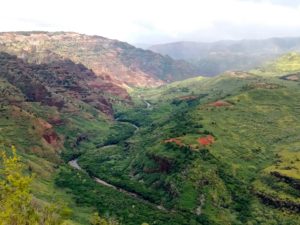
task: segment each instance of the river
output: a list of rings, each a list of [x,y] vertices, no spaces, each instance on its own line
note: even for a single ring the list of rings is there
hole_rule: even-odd
[[[135,193],[127,191],[127,190],[121,188],[107,182],[97,177],[91,176],[92,179],[99,184],[116,190],[123,193],[135,198],[136,198],[143,202],[151,205],[155,207],[160,210],[166,211],[166,209],[161,205],[157,205],[146,200],[141,196]],[[78,163],[78,158],[77,158],[68,162],[69,165],[73,168],[84,172],[88,174]],[[135,129],[134,134],[138,132],[139,131],[139,127],[132,123],[128,123],[131,124]],[[145,101],[144,102],[146,103],[146,107],[147,109],[151,108],[151,104],[149,102]],[[108,145],[101,147],[104,148],[109,147],[115,145]]]

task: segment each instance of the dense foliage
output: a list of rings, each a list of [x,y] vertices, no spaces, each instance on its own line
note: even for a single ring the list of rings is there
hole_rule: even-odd
[[[36,201],[31,194],[31,185],[33,177],[30,175],[24,175],[24,166],[21,162],[19,156],[17,156],[15,147],[12,147],[12,151],[8,155],[5,151],[1,151],[2,166],[0,172],[0,177],[2,178],[0,181],[0,225],[18,225],[22,224],[39,225],[43,224],[48,225],[65,225],[70,224],[66,221],[64,221],[63,216],[67,216],[70,212],[60,206],[52,204],[43,204]]]

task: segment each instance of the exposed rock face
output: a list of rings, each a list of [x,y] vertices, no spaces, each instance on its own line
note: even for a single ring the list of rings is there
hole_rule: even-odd
[[[125,89],[111,83],[107,83],[97,76],[90,70],[85,67],[81,64],[76,64],[69,60],[63,60],[50,63],[36,64],[31,64],[23,61],[23,60],[5,53],[0,53],[0,76],[8,80],[13,85],[20,89],[26,98],[27,101],[34,102],[39,102],[45,105],[52,106],[56,106],[59,110],[66,106],[68,97],[80,100],[98,109],[108,115],[113,115],[112,102],[117,97],[128,102],[130,101],[130,97]],[[114,98],[107,97],[107,94],[111,94]]]
[[[52,125],[56,126],[60,126],[65,124],[63,120],[58,116],[53,116],[55,117],[49,118],[49,121],[48,122]]]
[[[60,146],[61,142],[61,141],[58,135],[54,130],[52,125],[46,121],[40,118],[37,118],[36,121],[37,132],[42,134],[42,138],[50,145],[55,148],[57,148]]]
[[[54,62],[65,59],[69,59],[76,63],[80,63],[91,70],[105,82],[112,83],[119,86],[136,86],[140,87],[149,86],[157,86],[162,84],[167,81],[178,80],[198,75],[199,71],[192,65],[183,61],[174,60],[167,56],[163,56],[153,52],[136,48],[126,43],[97,36],[89,36],[76,33],[71,33],[59,32],[55,33],[37,32],[19,32],[15,33],[0,33],[0,51],[4,51],[22,58],[27,62],[40,64]]]
[[[44,135],[43,133],[43,137],[47,142],[47,143],[53,146],[57,146],[59,143],[60,139],[58,135],[52,130],[47,131]]]

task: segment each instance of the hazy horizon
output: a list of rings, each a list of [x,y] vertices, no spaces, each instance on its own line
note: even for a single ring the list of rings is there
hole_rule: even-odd
[[[34,0],[23,1],[19,0],[12,0],[2,4],[0,31],[70,31],[93,35],[97,35],[128,42],[132,44],[144,44],[149,45],[183,41],[200,42],[212,42],[223,40],[266,39],[276,37],[300,37],[300,1],[268,0],[212,0],[208,2],[204,1],[190,0],[185,1],[179,0],[151,1],[131,0],[125,1],[117,0],[103,1],[89,0],[76,0],[71,2],[55,0],[51,1],[47,0],[40,1]]]

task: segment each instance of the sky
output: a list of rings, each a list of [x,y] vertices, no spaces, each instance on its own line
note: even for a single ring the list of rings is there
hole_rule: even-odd
[[[0,31],[29,31],[33,30],[44,31],[72,31],[86,34],[97,35],[132,43],[154,44],[181,41],[193,41],[208,42],[220,40],[259,39],[273,37],[300,36],[300,0],[1,0],[0,15]]]

